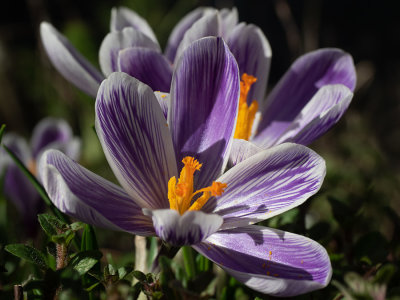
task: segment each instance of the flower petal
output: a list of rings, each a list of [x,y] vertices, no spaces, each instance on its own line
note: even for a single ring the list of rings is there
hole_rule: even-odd
[[[256,291],[271,295],[283,297],[289,297],[313,291],[324,287],[330,282],[332,271],[329,257],[325,249],[318,243],[308,238],[299,235],[274,229],[254,225],[218,232],[212,235],[204,242],[194,246],[197,251],[219,265],[237,279]]]
[[[351,101],[353,94],[345,85],[326,85],[320,89],[300,113],[291,125],[275,144],[286,142],[292,142],[305,145],[311,143],[331,128],[335,124],[337,123],[347,109]]]
[[[272,53],[271,48],[265,36],[260,29],[260,28],[252,24],[248,25],[241,23],[233,29],[227,40],[227,44],[238,62],[240,74],[246,73],[257,78],[256,84],[254,83],[249,92],[247,98],[249,106],[253,100],[257,100],[261,104],[264,100],[270,67]]]
[[[168,93],[163,93],[158,91],[154,92],[154,93],[159,103],[165,117],[165,119],[167,119],[168,111],[170,103],[170,94]]]
[[[139,47],[135,47],[129,48],[120,51],[118,58],[119,70],[126,73],[148,85],[155,91],[169,92],[172,75],[172,69],[170,64],[166,58],[158,51],[151,49]]]
[[[200,7],[190,12],[180,20],[178,24],[174,28],[171,33],[168,40],[165,52],[165,55],[169,60],[172,63],[175,59],[177,49],[183,38],[187,30],[199,19],[203,16],[205,12],[209,11],[213,11],[213,8],[205,7]]]
[[[61,34],[50,24],[46,22],[42,22],[40,26],[41,39],[45,49],[54,67],[68,80],[83,91],[92,96],[96,96],[99,85],[104,78],[104,76],[88,61],[72,46],[65,36]]]
[[[221,29],[220,18],[217,10],[212,10],[208,11],[205,11],[203,16],[198,20],[188,29],[184,35],[182,40],[179,45],[177,50],[174,62],[176,64],[182,54],[191,43],[199,39],[210,36],[219,36],[221,33]]]
[[[203,164],[198,180],[198,187],[201,188],[206,186],[219,175],[226,165],[234,131],[237,115],[239,92],[239,76],[236,61],[226,45],[221,38],[209,37],[194,42],[183,54],[176,67],[171,86],[171,102],[168,119],[176,153],[179,161],[185,156],[193,156]]]
[[[176,246],[191,245],[199,243],[218,230],[223,221],[220,216],[213,214],[207,214],[200,211],[188,211],[181,215],[175,210],[169,209],[153,210],[143,209],[144,214],[152,217],[154,227],[157,235],[164,241]]]
[[[234,139],[232,145],[231,151],[230,152],[229,161],[228,165],[232,167],[250,157],[264,150],[265,149],[263,149],[248,141],[240,139]]]
[[[57,150],[48,150],[41,157],[39,170],[41,179],[46,190],[50,198],[57,208],[63,212],[75,218],[96,226],[117,230],[123,230],[134,234],[147,235],[151,235],[155,233],[150,218],[143,215],[140,207],[119,187],[84,168]]]
[[[151,49],[156,51],[160,51],[160,46],[142,32],[135,29],[131,27],[126,27],[121,31],[114,31],[109,33],[104,39],[100,47],[99,54],[99,59],[101,68],[104,74],[108,76],[113,72],[118,71],[118,57],[119,51],[123,49],[133,47],[142,47]]]
[[[136,200],[141,207],[158,208],[164,208],[169,207],[167,182],[173,176],[177,176],[177,168],[171,136],[166,121],[159,104],[152,90],[146,85],[124,73],[113,73],[101,84],[96,102],[96,129],[107,159],[117,178],[129,195]]]
[[[224,8],[219,11],[219,12],[221,19],[221,36],[225,38],[229,36],[230,32],[234,29],[238,22],[238,12],[235,6],[232,9]]]
[[[49,117],[42,120],[36,125],[33,131],[31,142],[32,151],[35,158],[38,153],[52,143],[58,142],[63,143],[68,143],[73,137],[72,130],[66,121],[62,119],[58,119]]]
[[[221,176],[216,180],[227,184],[225,192],[214,200],[210,199],[206,204],[203,211],[217,213],[225,219],[222,228],[230,228],[243,226],[264,220],[284,212],[303,203],[307,199],[318,191],[322,184],[326,171],[325,162],[320,156],[310,149],[301,145],[286,143],[260,152],[241,162]]]
[[[8,147],[25,165],[29,164],[29,163],[32,158],[32,154],[27,142],[25,139],[18,135],[13,133],[6,133],[3,137],[2,144]],[[8,166],[10,164],[14,164],[13,160],[5,150],[2,146],[0,149],[0,159],[1,163],[0,164],[1,168],[0,169],[0,177],[3,170],[3,168]]]
[[[263,117],[259,125],[258,134],[253,141],[263,147],[268,147],[274,144],[279,137],[285,132],[306,105],[320,88],[325,85],[332,84],[343,84],[353,91],[355,86],[356,77],[354,64],[351,56],[341,50],[328,48],[311,52],[297,59],[269,95],[263,110]]]
[[[28,178],[15,163],[2,146],[0,149],[0,177],[4,176],[3,190],[5,195],[10,199],[24,218],[28,219],[28,223],[35,220],[40,207],[40,198],[33,185]],[[33,162],[31,152],[25,139],[13,133],[8,133],[3,136],[2,144],[7,146],[29,169],[31,163]],[[30,170],[34,172],[36,170]]]
[[[154,42],[158,43],[157,39],[152,29],[144,18],[143,18],[135,12],[125,7],[118,7],[112,9],[111,13],[110,30],[113,31],[122,31],[126,27],[132,27],[137,30],[143,33],[153,40]]]

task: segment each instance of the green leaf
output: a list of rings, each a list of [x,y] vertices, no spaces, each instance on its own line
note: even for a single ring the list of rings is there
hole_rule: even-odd
[[[2,140],[2,139],[6,126],[5,124],[2,124],[0,128],[0,144]]]
[[[82,251],[93,250],[98,250],[97,238],[96,237],[95,232],[92,226],[87,224],[85,224],[84,227],[83,234],[82,232],[81,249]]]
[[[83,251],[78,253],[74,256],[72,258],[69,264],[70,265],[81,275],[85,274],[86,273],[101,259],[102,255],[103,254],[99,251],[93,250],[95,251]]]
[[[133,270],[133,268],[131,267],[122,267],[117,270],[118,272],[119,279],[123,279],[130,274]]]
[[[388,264],[383,265],[377,272],[373,280],[374,283],[384,284],[388,284],[393,276],[396,272],[398,268],[395,265],[391,264],[388,263]]]
[[[51,238],[52,241],[57,244],[63,244],[67,246],[68,246],[71,241],[75,236],[75,234],[72,230],[68,230],[58,235],[53,235]]]
[[[152,299],[157,300],[162,299],[162,298],[164,295],[161,291],[157,291],[151,294],[152,298]]]
[[[153,275],[152,273],[148,273],[147,275],[146,273],[146,281],[149,285],[150,284],[154,282]]]
[[[131,290],[131,294],[133,299],[138,299],[140,293],[143,289],[143,284],[141,282],[137,282],[132,288]]]
[[[143,272],[136,270],[132,272],[132,275],[137,279],[142,282],[145,282],[147,280],[146,276]]]
[[[78,231],[82,229],[83,229],[86,224],[82,222],[75,222],[71,224],[70,223],[70,227],[72,231]]]
[[[101,282],[97,282],[95,283],[89,287],[85,289],[87,292],[90,292],[98,286]]]
[[[67,224],[58,218],[54,216],[47,214],[39,214],[38,217],[39,222],[41,226],[45,232],[49,237],[60,234],[60,232],[61,232],[66,228]]]
[[[14,255],[37,265],[41,268],[47,270],[48,266],[45,254],[44,254],[40,251],[30,246],[29,246],[22,244],[10,244],[5,246],[5,250]]]
[[[355,256],[359,261],[364,257],[368,257],[373,264],[385,261],[388,254],[388,243],[385,237],[379,232],[369,232],[358,239],[353,248]]]

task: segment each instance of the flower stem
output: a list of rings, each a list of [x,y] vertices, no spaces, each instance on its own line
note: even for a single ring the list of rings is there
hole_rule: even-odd
[[[166,257],[171,259],[176,255],[180,248],[179,247],[175,247],[165,243],[162,243],[157,255],[153,262],[151,269],[152,274],[153,273],[155,273],[159,272],[160,269],[159,260],[161,256],[166,256]]]
[[[194,278],[196,274],[196,265],[194,260],[193,251],[191,247],[187,246],[183,246],[182,249],[183,258],[184,262],[185,272],[186,270],[187,279],[190,280]]]

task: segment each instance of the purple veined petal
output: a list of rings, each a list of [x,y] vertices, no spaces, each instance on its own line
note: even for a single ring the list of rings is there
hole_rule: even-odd
[[[148,216],[152,217],[154,228],[158,236],[164,241],[176,246],[191,245],[199,243],[215,232],[219,229],[223,221],[221,217],[215,214],[207,214],[200,211],[188,211],[181,215],[175,210],[169,209],[153,210],[143,209],[143,213]]]
[[[159,45],[142,32],[131,27],[126,27],[121,31],[114,31],[107,34],[102,43],[100,47],[99,54],[99,60],[101,68],[104,74],[108,76],[113,72],[118,71],[118,57],[119,51],[126,48],[137,47],[142,47],[150,49],[157,51],[161,51]]]
[[[6,171],[4,178],[3,190],[5,195],[10,199],[15,206],[22,217],[22,218],[27,219],[27,223],[34,223],[37,217],[37,215],[42,207],[40,204],[41,200],[40,196],[37,192],[33,185],[28,178],[20,169],[17,165],[13,163],[7,166]]]
[[[274,144],[279,137],[284,133],[305,106],[322,86],[332,84],[342,84],[348,87],[352,91],[354,90],[356,79],[355,67],[351,56],[340,49],[327,48],[314,51],[302,56],[294,62],[290,68],[278,83],[267,98],[266,103],[263,109],[263,116],[258,129],[258,134],[253,141],[263,147],[269,147]]]
[[[74,160],[78,160],[80,158],[81,152],[81,139],[77,137],[73,138],[72,138],[67,142],[58,142],[60,141],[54,142],[49,144],[38,153],[35,158],[36,162],[38,162],[45,151],[49,149],[59,150],[60,151],[70,158]],[[39,170],[37,168],[36,173],[39,173]],[[38,168],[39,167],[36,163],[36,167]]]
[[[253,225],[214,233],[204,242],[194,246],[197,251],[219,265],[237,279],[256,291],[274,296],[289,297],[302,294],[325,287],[331,281],[332,269],[328,254],[322,246],[309,238],[275,229]]]
[[[97,226],[114,230],[120,230],[141,235],[154,235],[154,230],[151,219],[143,215],[141,209],[129,195],[118,186],[91,172],[78,164],[57,150],[47,150],[41,157],[39,164],[40,177],[44,187],[54,205],[64,213],[87,223]]]
[[[143,33],[153,40],[157,45],[158,43],[157,39],[152,29],[144,18],[143,18],[135,12],[125,7],[116,7],[118,8],[113,8],[111,12],[110,31],[122,31],[126,27],[132,27],[137,30]]]
[[[16,207],[23,218],[29,219],[28,221],[30,222],[35,219],[39,208],[40,197],[32,184],[27,177],[14,162],[2,146],[0,152],[0,159],[2,162],[2,167],[0,170],[0,176],[4,176],[3,190],[5,195],[11,200]],[[32,164],[33,160],[31,152],[25,139],[13,133],[8,133],[3,136],[2,144],[6,145],[24,164],[25,166],[29,168],[31,172],[36,173],[32,169]]]
[[[230,33],[233,29],[238,23],[238,12],[235,6],[232,9],[224,8],[220,10],[221,22],[221,34],[224,38],[228,37]]]
[[[32,154],[27,142],[25,139],[18,135],[13,133],[6,133],[3,137],[2,144],[6,146],[27,166],[32,159]],[[13,160],[5,150],[2,146],[0,149],[0,155],[2,168],[6,167],[10,164],[14,164]]]
[[[326,172],[325,162],[320,156],[310,149],[301,145],[285,143],[260,152],[241,162],[216,180],[227,184],[225,191],[221,196],[209,200],[202,210],[209,213],[216,213],[224,218],[224,223],[221,228],[225,229],[248,225],[273,217],[301,204],[320,189]]]
[[[32,134],[31,143],[32,151],[34,157],[37,157],[38,153],[44,149],[48,147],[48,145],[57,142],[62,143],[66,143],[70,141],[73,137],[72,129],[65,120],[48,117],[40,121],[35,127]]]
[[[41,39],[45,49],[54,67],[68,80],[83,91],[92,96],[96,96],[100,84],[104,77],[99,71],[76,50],[70,43],[65,36],[61,34],[50,24],[46,22],[42,22],[40,26]]]
[[[326,85],[321,88],[304,108],[299,115],[284,134],[279,138],[276,144],[279,144],[285,142],[292,142],[305,145],[311,143],[331,128],[335,124],[337,123],[347,109],[351,102],[353,94],[345,85]]]
[[[221,32],[221,22],[219,14],[217,10],[210,10],[204,12],[203,16],[198,20],[188,29],[184,35],[182,40],[179,45],[175,57],[174,64],[176,64],[182,54],[191,43],[202,38],[210,36],[220,36]]]
[[[178,174],[174,151],[170,132],[165,118],[158,102],[152,90],[146,85],[124,73],[113,73],[101,84],[96,102],[96,130],[108,161],[115,175],[128,194],[142,207],[157,209],[169,207],[167,185],[170,178]]]
[[[154,93],[159,103],[165,117],[167,120],[168,111],[170,103],[170,94],[157,91],[154,92]]]
[[[185,16],[180,21],[174,28],[171,33],[168,40],[165,52],[165,56],[169,59],[170,62],[174,62],[176,54],[177,49],[183,38],[187,30],[198,20],[203,16],[205,12],[211,11],[215,10],[213,8],[205,7],[200,7],[190,12]]]
[[[222,38],[210,37],[193,42],[183,54],[175,69],[171,87],[171,102],[168,114],[168,120],[178,161],[187,155],[193,156],[203,165],[197,179],[197,188],[202,188],[210,184],[219,175],[225,167],[227,162],[236,122],[238,106],[239,90],[239,76],[236,61]]]
[[[172,78],[172,68],[168,60],[158,51],[151,49],[140,47],[134,47],[132,48],[127,48],[120,51],[118,57],[119,70],[126,73],[148,85],[155,91],[169,92]]]
[[[248,158],[264,150],[256,145],[248,141],[240,139],[234,139],[232,145],[231,151],[230,152],[229,161],[228,165],[232,167],[238,164]]]
[[[252,24],[248,25],[241,23],[234,28],[227,39],[227,44],[238,62],[240,74],[246,73],[257,78],[257,80],[253,85],[248,93],[247,100],[249,106],[253,100],[257,100],[259,104],[264,101],[271,61],[272,53],[271,48],[265,36],[260,29],[260,28]]]

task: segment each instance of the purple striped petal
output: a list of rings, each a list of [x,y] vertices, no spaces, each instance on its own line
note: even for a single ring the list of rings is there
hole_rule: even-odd
[[[154,210],[143,209],[144,214],[152,217],[153,223],[156,233],[163,241],[176,246],[191,245],[199,243],[215,232],[219,229],[223,221],[220,216],[213,214],[207,214],[200,211],[188,211],[181,215],[175,210],[170,209]]]
[[[221,30],[220,18],[217,10],[212,10],[210,11],[206,11],[202,17],[198,20],[188,29],[184,35],[182,40],[179,45],[177,50],[174,62],[176,64],[182,54],[191,43],[199,39],[210,36],[220,36]]]
[[[169,208],[167,183],[170,178],[178,174],[174,151],[170,132],[165,118],[158,102],[152,90],[146,85],[124,73],[113,73],[101,84],[96,102],[96,129],[107,159],[117,178],[129,195],[136,200],[141,207],[156,208]]]
[[[174,28],[171,33],[168,40],[165,52],[165,56],[168,58],[170,62],[173,62],[175,59],[177,49],[183,38],[187,30],[198,20],[203,16],[205,12],[214,10],[211,8],[204,7],[200,7],[188,13],[185,17],[183,17],[180,21]]]
[[[135,12],[125,7],[120,7],[116,8],[113,8],[111,12],[110,31],[122,31],[126,27],[132,27],[137,30],[143,33],[153,40],[154,42],[158,43],[157,39],[153,31],[145,19],[140,16]]]
[[[232,145],[229,158],[229,166],[233,167],[234,166],[248,158],[264,150],[264,149],[261,148],[252,143],[245,140],[238,139],[234,139]]]
[[[96,96],[99,85],[104,78],[104,76],[88,61],[72,46],[65,36],[61,34],[50,24],[46,22],[42,22],[40,26],[40,32],[43,45],[53,65],[65,78],[83,91],[92,96]]]
[[[14,204],[24,219],[29,223],[33,223],[36,219],[40,208],[40,197],[27,176],[23,174],[19,167],[15,163],[2,146],[0,149],[0,159],[1,163],[0,172],[0,176],[4,176],[3,189],[5,194]],[[13,133],[8,133],[3,136],[2,144],[6,145],[34,174],[36,169],[32,169],[32,164],[33,160],[31,152],[25,139]]]
[[[326,170],[325,162],[320,156],[310,149],[301,145],[286,143],[260,152],[238,164],[216,180],[227,184],[224,194],[213,200],[209,199],[202,211],[217,213],[225,219],[222,228],[232,228],[252,224],[273,217],[301,204],[320,189]]]
[[[35,126],[32,136],[31,143],[32,150],[34,157],[37,157],[38,153],[42,150],[49,146],[49,144],[56,143],[67,143],[73,138],[72,129],[65,120],[61,119],[57,119],[49,117],[42,120]]]
[[[254,83],[249,92],[247,98],[249,106],[253,100],[257,100],[261,104],[264,100],[270,67],[272,52],[269,44],[265,36],[257,26],[251,24],[247,26],[245,23],[241,23],[233,29],[227,40],[227,44],[238,62],[240,74],[246,73],[257,78],[256,84]]]
[[[231,32],[235,27],[238,23],[238,12],[235,6],[231,9],[229,9],[225,8],[221,9],[219,13],[221,18],[221,33],[222,37],[227,38]]]
[[[24,234],[31,237],[36,231],[38,226],[37,215],[43,211],[44,206],[40,196],[27,176],[22,172],[18,166],[13,163],[8,166],[4,176],[3,189],[4,193],[17,209],[21,217],[24,227]]]
[[[158,51],[151,49],[139,47],[132,48],[128,48],[120,51],[118,58],[119,70],[126,73],[148,85],[155,91],[169,92],[171,83],[172,73],[172,67],[166,58]]]
[[[204,187],[219,175],[226,165],[236,122],[239,93],[239,76],[236,61],[226,45],[221,38],[209,37],[194,42],[183,54],[176,67],[172,82],[171,95],[171,103],[168,118],[173,141],[178,160],[179,162],[185,155],[193,156],[203,164],[198,180],[198,188]]]
[[[108,76],[113,72],[118,71],[118,57],[119,51],[126,48],[137,47],[142,47],[151,49],[156,51],[160,51],[160,46],[142,32],[135,29],[131,27],[126,27],[121,31],[114,31],[109,33],[104,39],[100,47],[99,54],[99,60],[101,68],[104,74]]]
[[[147,235],[151,235],[155,233],[152,225],[151,219],[143,215],[141,209],[130,196],[129,196],[118,186],[104,179],[84,168],[57,150],[48,150],[42,155],[39,168],[40,172],[40,176],[44,187],[55,206],[63,212],[73,217],[92,225],[117,230],[123,230],[134,234]]]
[[[237,279],[256,291],[274,296],[289,297],[307,293],[324,287],[330,282],[332,271],[329,257],[326,251],[320,244],[306,237],[274,229],[254,225],[218,232],[212,235],[204,242],[193,247],[200,253],[216,263]]]
[[[170,103],[170,94],[168,93],[163,93],[158,91],[154,92],[154,93],[159,103],[165,117],[167,119],[168,112]]]
[[[30,160],[32,160],[32,154],[30,149],[26,140],[18,135],[13,133],[6,133],[3,137],[2,144],[7,146],[25,165],[29,164]],[[0,171],[3,171],[3,168],[9,165],[14,163],[12,159],[2,146],[0,149],[1,167]]]
[[[293,122],[294,120],[319,89],[325,85],[334,84],[342,84],[348,87],[353,92],[356,80],[355,67],[351,56],[339,49],[321,49],[307,54],[297,59],[269,95],[263,110],[263,116],[258,129],[259,134],[255,137],[254,142],[263,147],[268,147],[274,144],[278,138],[282,135]]]
[[[304,108],[288,129],[279,139],[275,144],[279,144],[285,142],[292,142],[305,145],[311,143],[331,128],[333,125],[337,123],[347,109],[351,101],[353,94],[345,85],[328,85],[321,88]]]

